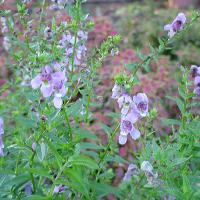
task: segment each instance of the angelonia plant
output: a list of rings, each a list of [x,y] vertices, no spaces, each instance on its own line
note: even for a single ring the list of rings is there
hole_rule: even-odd
[[[176,103],[180,111],[179,119],[166,119],[162,121],[171,128],[171,133],[163,139],[153,129],[152,124],[154,120],[158,120],[156,108],[152,106],[152,102],[144,92],[133,93],[134,86],[139,83],[137,76],[138,70],[146,70],[152,61],[157,59],[166,49],[173,48],[176,40],[181,40],[183,33],[188,34],[190,27],[195,23],[199,23],[200,14],[194,11],[192,16],[188,20],[182,12],[170,24],[163,26],[166,33],[159,41],[159,47],[155,48],[150,45],[150,52],[147,56],[139,52],[140,62],[127,64],[123,70],[115,76],[112,90],[110,96],[120,109],[119,113],[111,113],[110,115],[113,127],[102,123],[103,129],[108,136],[106,145],[96,133],[89,130],[94,118],[94,110],[98,97],[93,90],[99,83],[98,69],[107,57],[116,53],[121,39],[119,35],[109,36],[97,47],[87,49],[88,34],[94,26],[92,19],[82,8],[83,0],[70,1],[39,1],[40,10],[35,13],[28,10],[27,5],[30,1],[23,1],[17,4],[17,13],[15,14],[8,10],[1,10],[1,23],[3,39],[3,46],[8,54],[8,63],[12,78],[1,88],[0,93],[7,91],[9,95],[0,97],[0,199],[28,199],[32,200],[53,199],[189,199],[199,199],[200,191],[199,169],[200,165],[199,155],[200,145],[200,127],[199,116],[195,109],[200,97],[200,67],[192,65],[190,70],[187,65],[177,68],[181,75],[178,79],[179,85],[178,89],[179,97],[167,97]],[[129,138],[139,144],[138,150],[133,152],[134,161],[121,157],[118,152],[119,146],[127,145]],[[117,185],[112,182],[116,175],[113,168],[118,165],[126,167],[126,172],[122,180]],[[54,16],[51,20],[46,18],[47,12],[56,12],[62,9],[69,17],[59,23]]]

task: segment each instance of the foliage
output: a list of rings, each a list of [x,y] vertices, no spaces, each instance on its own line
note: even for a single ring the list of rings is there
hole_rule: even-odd
[[[138,151],[133,152],[135,166],[137,170],[131,176],[129,181],[122,181],[116,186],[113,182],[115,175],[113,169],[115,165],[130,164],[130,161],[118,155],[118,146],[115,140],[116,136],[122,128],[117,113],[110,113],[112,127],[102,122],[101,126],[108,139],[108,143],[104,144],[100,137],[94,132],[88,130],[94,119],[94,109],[98,107],[97,102],[98,97],[94,92],[95,88],[99,83],[98,71],[105,59],[113,53],[117,53],[117,47],[121,40],[120,35],[113,35],[103,40],[99,46],[86,51],[87,41],[87,32],[93,28],[94,24],[82,9],[81,5],[84,1],[78,0],[73,3],[57,5],[59,9],[64,9],[70,19],[59,24],[54,16],[49,24],[45,17],[45,12],[49,8],[45,0],[38,5],[41,9],[40,14],[29,13],[25,3],[17,3],[18,14],[16,19],[8,10],[2,10],[1,14],[5,16],[7,28],[4,32],[7,43],[3,44],[9,55],[8,60],[10,69],[12,73],[10,80],[1,88],[1,93],[8,92],[7,96],[1,96],[0,113],[4,120],[4,132],[3,139],[5,147],[0,146],[4,151],[4,156],[0,157],[0,199],[105,199],[111,194],[118,199],[198,199],[200,195],[199,191],[199,152],[200,128],[199,115],[192,110],[196,107],[194,99],[196,95],[191,91],[192,83],[189,78],[189,70],[184,65],[178,69],[181,75],[179,78],[178,97],[167,97],[176,103],[180,111],[180,119],[164,119],[163,123],[171,127],[170,134],[163,137],[158,136],[152,126],[153,121],[158,120],[156,108],[150,108],[146,118],[139,121],[137,127],[141,134],[137,141],[140,145]],[[149,45],[150,53],[146,55],[139,51],[137,52],[141,62],[125,64],[126,70],[115,76],[116,85],[123,88],[127,96],[138,83],[137,73],[140,68],[148,74],[151,62],[158,59],[166,50],[173,49],[199,20],[200,14],[194,11],[191,18],[183,28],[176,33],[174,37],[169,38],[165,36],[157,38],[158,46]],[[153,172],[139,167],[144,161],[152,163]],[[50,86],[53,86],[53,92],[47,96],[45,92]],[[62,72],[66,78],[55,77],[56,72]],[[32,81],[38,76],[37,82],[41,82],[37,88]],[[64,94],[57,84],[57,80],[66,90]],[[50,72],[44,66],[54,68],[54,72]],[[19,29],[15,24],[18,19],[20,24]],[[32,17],[36,23],[32,26]],[[59,99],[59,106],[55,101]]]

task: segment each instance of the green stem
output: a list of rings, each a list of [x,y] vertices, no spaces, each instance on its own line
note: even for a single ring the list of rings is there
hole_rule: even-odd
[[[67,123],[69,129],[69,133],[70,141],[72,141],[72,130],[69,119],[67,112],[66,112],[65,108],[61,109],[63,110],[64,116]]]
[[[114,138],[116,135],[120,126],[119,122],[117,126],[111,135],[109,139],[109,141],[103,154],[100,158],[99,163],[98,161],[99,168],[96,174],[96,181],[100,180],[99,179],[99,175],[101,171],[101,166],[100,166],[101,164],[104,160],[106,156],[107,155],[111,145],[114,139]]]
[[[64,170],[68,163],[68,162],[67,160],[61,168],[53,182],[52,186],[49,193],[50,196],[53,196],[53,191],[55,186],[55,182],[59,177],[60,179],[60,177],[62,174]]]
[[[31,179],[33,187],[33,193],[37,192],[36,191],[36,186],[34,176],[32,172],[30,172]],[[33,151],[33,153],[29,161],[29,165],[30,169],[32,168],[34,160],[36,153],[36,151]],[[38,143],[42,137],[43,135],[46,131],[46,130],[41,133],[36,141],[36,143]]]

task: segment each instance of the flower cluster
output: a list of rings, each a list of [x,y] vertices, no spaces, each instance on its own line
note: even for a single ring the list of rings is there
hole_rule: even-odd
[[[164,30],[167,31],[168,31],[168,35],[170,38],[174,36],[179,30],[183,29],[184,25],[186,22],[186,17],[184,13],[179,13],[177,17],[175,18],[171,24],[168,24],[164,26]]]
[[[46,66],[42,68],[41,72],[33,79],[32,78],[31,85],[33,89],[35,89],[40,88],[40,89],[42,93],[43,97],[47,98],[54,94],[54,97],[53,102],[55,107],[59,109],[61,108],[63,103],[62,98],[63,97],[65,96],[67,92],[67,87],[66,89],[65,84],[67,79],[65,75],[65,70],[62,71],[61,68],[57,67],[58,63],[54,63],[54,69],[50,66]]]
[[[191,68],[191,75],[193,79],[194,77],[194,84],[195,88],[194,89],[194,93],[198,96],[196,97],[200,97],[200,67],[196,66],[197,65],[192,65]]]
[[[134,125],[138,120],[148,115],[148,97],[143,93],[139,93],[136,95],[132,97],[128,94],[125,91],[125,89],[117,84],[116,83],[112,90],[112,98],[117,99],[118,104],[120,109],[121,109],[121,123],[120,128],[119,143],[122,145],[126,143],[128,135],[129,133],[133,140],[137,140],[140,136],[141,135],[140,131],[135,128]]]
[[[70,64],[70,59],[68,58],[72,58],[74,60],[74,64],[78,66],[83,65],[83,63],[82,63],[86,54],[87,50],[86,45],[85,47],[85,43],[87,40],[88,36],[87,32],[83,31],[84,30],[79,30],[77,33],[77,37],[76,37],[70,33],[64,34],[63,35],[59,43],[62,49],[63,48],[65,51],[65,55],[66,59],[65,60],[65,64],[68,65],[70,70],[72,70],[72,61]],[[75,44],[76,46],[74,50],[74,48]],[[75,43],[76,41],[76,45]]]
[[[4,127],[3,129],[4,123],[2,118],[0,118],[0,156],[3,156],[4,155],[3,150],[4,146],[2,136],[4,133]]]
[[[7,23],[7,20],[3,15],[0,19],[2,27],[1,26],[1,31],[4,36],[3,39],[3,46],[6,51],[9,51],[10,47],[11,47],[10,40],[6,34],[10,31],[9,30]]]

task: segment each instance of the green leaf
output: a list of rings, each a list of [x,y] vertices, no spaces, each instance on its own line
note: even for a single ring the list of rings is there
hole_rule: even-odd
[[[181,99],[177,97],[176,100],[176,104],[177,102],[178,107],[182,114],[185,112],[185,108],[184,103]]]
[[[79,139],[85,139],[86,138],[96,140],[99,138],[94,134],[86,130],[82,129],[75,129],[72,131],[76,133],[76,137],[77,135]]]
[[[183,192],[185,197],[191,197],[192,191],[191,185],[189,180],[187,176],[184,174],[182,175],[183,183],[183,188],[182,186]]]
[[[44,143],[40,143],[42,144],[37,145],[36,149],[36,153],[37,157],[39,160],[39,161],[43,161],[45,157],[47,150],[46,145]]]
[[[99,150],[104,148],[96,144],[87,142],[83,142],[81,143],[80,144],[80,150],[88,149],[92,149]]]
[[[161,121],[163,124],[168,126],[169,125],[179,125],[180,127],[181,123],[179,120],[173,119],[161,119]]]
[[[183,164],[184,163],[190,159],[191,157],[191,156],[187,158],[178,158],[173,161],[172,166],[172,167]]]
[[[56,148],[54,144],[49,140],[45,137],[44,138],[45,142],[48,146],[49,148],[52,152],[56,158],[57,162],[60,168],[62,165],[62,158],[60,154],[58,153]]]
[[[21,200],[51,200],[52,198],[42,196],[38,195],[32,195],[28,197],[25,197]]]
[[[30,168],[29,171],[30,172],[36,175],[41,175],[39,176],[47,177],[51,179],[52,179],[54,178],[50,175],[50,171],[46,169],[42,168],[44,169],[40,168]]]
[[[86,178],[81,171],[82,170],[78,170],[75,168],[76,169],[70,168],[72,169],[66,169],[65,172],[69,180],[70,180],[70,185],[69,183],[70,188],[72,188],[77,191],[82,193],[87,196],[88,196],[89,193],[88,188],[89,190],[87,183],[87,179],[84,178]]]
[[[128,161],[127,161],[121,157],[117,155],[112,156],[108,155],[109,156],[106,156],[105,160],[108,161],[120,163],[128,163]]]
[[[107,135],[110,135],[112,133],[112,129],[110,127],[103,123],[99,123],[99,124],[103,130],[104,130]]]
[[[89,157],[81,155],[80,155],[76,157],[74,157],[72,158],[72,162],[71,160],[70,162],[72,166],[75,165],[79,166],[83,166],[87,167],[91,169],[97,169],[99,168],[95,160],[94,160]]]
[[[9,185],[14,186],[18,188],[22,186],[22,185],[30,180],[31,180],[30,174],[24,174],[17,176],[12,179],[7,181],[8,182],[4,182],[5,187],[7,185]]]
[[[114,187],[107,184],[98,183],[94,182],[91,182],[90,184],[93,189],[95,192],[96,198],[94,199],[100,199],[111,193],[117,195],[115,196],[119,197],[119,199],[122,199],[121,192],[118,187]]]

